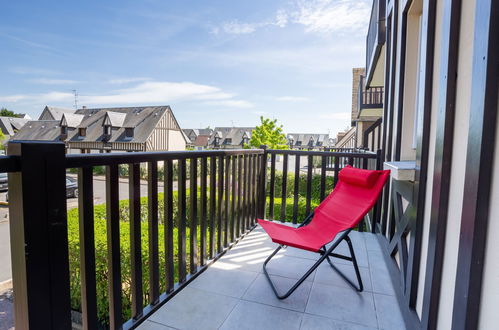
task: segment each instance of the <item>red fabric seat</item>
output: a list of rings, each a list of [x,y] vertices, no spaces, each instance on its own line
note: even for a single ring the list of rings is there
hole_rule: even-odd
[[[390,171],[375,171],[358,169],[348,166],[340,171],[339,180],[335,188],[314,211],[314,217],[309,224],[302,227],[296,228],[258,218],[259,223],[275,243],[315,252],[334,239],[339,232],[356,226],[375,204],[389,176]]]

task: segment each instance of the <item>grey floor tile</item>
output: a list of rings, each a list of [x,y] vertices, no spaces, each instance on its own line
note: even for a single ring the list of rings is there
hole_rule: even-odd
[[[312,283],[306,281],[295,290],[288,298],[281,300],[276,297],[267,279],[264,274],[260,274],[247,291],[242,299],[251,301],[302,312],[304,312],[311,289]],[[280,294],[284,294],[288,290],[296,283],[296,280],[277,276],[271,276]]]
[[[367,250],[377,251],[381,251],[381,247],[378,241],[377,236],[379,234],[365,233],[365,241]]]
[[[170,327],[154,322],[147,320],[138,326],[136,329],[141,330],[163,330],[176,329],[171,327]]]
[[[189,287],[203,290],[219,294],[226,295],[237,298],[241,298],[248,288],[255,279],[258,274],[254,272],[249,272],[232,269],[220,269],[211,267],[189,284]]]
[[[334,285],[340,286],[348,288],[352,288],[350,284],[343,279],[329,264],[326,260],[318,267],[314,281],[321,284]],[[334,265],[350,279],[353,283],[357,285],[357,279],[354,267],[351,265],[347,265],[334,262]],[[365,292],[366,291],[372,291],[371,279],[369,269],[364,267],[359,267],[359,269]]]
[[[270,306],[247,301],[240,301],[225,321],[220,329],[231,330],[235,329],[246,330],[244,329],[253,330],[257,329],[260,330],[288,330],[299,329],[302,314],[297,312]]]
[[[401,308],[403,308],[397,301],[396,297],[378,294],[374,294],[375,303],[379,326],[380,329],[389,330],[401,330],[406,329],[405,323],[402,314]]]
[[[279,254],[283,254],[284,255],[293,257],[309,259],[316,260],[320,258],[320,254],[313,252],[305,250],[289,247],[285,249],[280,251]]]
[[[298,279],[302,277],[313,265],[316,261],[309,259],[299,258],[282,255],[276,255],[267,265],[267,270],[270,275],[275,275],[294,279]],[[312,281],[315,275],[315,271],[305,280],[308,281]]]
[[[353,323],[337,321],[325,317],[308,314],[304,314],[302,320],[300,330],[375,330],[376,328],[367,327],[365,326]]]
[[[357,323],[368,326],[377,327],[377,322],[372,292],[364,292],[360,293],[352,289],[335,286],[314,283],[311,292],[308,304],[307,303],[306,313],[328,317],[336,320]]]
[[[170,301],[163,306],[150,317],[151,321],[179,329],[217,329],[231,312],[238,300],[231,297],[216,294],[189,287],[186,287]]]
[[[390,295],[395,295],[396,290],[387,265],[381,251],[368,251],[370,268],[370,272],[373,290],[376,293],[380,293]]]
[[[358,265],[363,267],[367,267],[369,266],[367,249],[366,248],[364,242],[359,243],[353,242],[352,244],[357,261]],[[344,255],[350,257],[349,249],[347,243],[343,240],[333,252]],[[350,261],[337,258],[333,258],[336,262],[346,264],[351,264]],[[330,247],[330,243],[326,246]]]

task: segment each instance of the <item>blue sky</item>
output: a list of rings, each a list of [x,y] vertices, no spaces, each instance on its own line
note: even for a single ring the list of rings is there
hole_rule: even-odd
[[[365,61],[365,40],[371,5],[371,0],[253,0],[247,1],[203,0],[147,1],[3,1],[0,28],[0,106],[37,117],[45,105],[74,107],[73,89],[78,90],[78,106],[99,107],[170,104],[182,128],[225,126],[252,126],[258,124],[260,115],[280,120],[286,132],[310,132],[334,134],[348,126],[351,106],[351,68],[363,66]]]

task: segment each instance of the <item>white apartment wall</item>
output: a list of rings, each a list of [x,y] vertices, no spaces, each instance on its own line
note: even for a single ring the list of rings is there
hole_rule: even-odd
[[[416,311],[421,319],[422,313],[427,258],[428,256],[428,247],[430,223],[433,182],[434,161],[436,136],[436,128],[437,110],[439,89],[438,80],[441,65],[440,60],[441,52],[439,47],[435,47],[434,56],[433,78],[432,95],[432,104],[430,130],[428,157],[428,170],[427,168],[428,177],[426,187],[425,204],[426,206],[424,211],[421,256],[419,278],[419,282],[416,306]],[[435,45],[441,44],[442,33],[443,1],[437,1],[435,29]]]
[[[439,304],[439,314],[437,326],[440,329],[450,329],[452,325],[452,315],[458,252],[459,248],[460,228],[463,201],[467,143],[469,126],[472,65],[474,30],[474,22],[475,0],[462,1],[458,61],[458,76],[456,90],[456,101],[451,172],[447,224],[443,263],[441,288]]]
[[[414,125],[414,120],[416,104],[418,74],[419,34],[420,30],[419,23],[419,19],[420,15],[412,14],[407,15],[406,63],[405,68],[404,91],[402,127],[401,146],[401,160],[416,160],[416,151],[413,147]]]
[[[489,217],[487,232],[485,257],[482,284],[482,289],[480,307],[480,311],[478,329],[496,329],[499,323],[499,315],[498,311],[499,301],[499,249],[497,246],[497,239],[499,236],[499,187],[499,164],[499,128],[496,132],[493,166],[494,170],[492,176]],[[499,127],[499,115],[496,122],[496,127]]]
[[[168,150],[185,150],[186,148],[186,143],[181,131],[177,130],[168,130]]]

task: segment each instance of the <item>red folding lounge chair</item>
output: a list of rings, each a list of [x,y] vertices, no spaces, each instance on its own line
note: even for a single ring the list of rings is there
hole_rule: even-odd
[[[326,259],[334,270],[338,272],[349,284],[359,291],[363,291],[363,285],[351,241],[348,235],[353,228],[359,223],[375,204],[389,176],[389,171],[376,171],[359,169],[348,166],[339,172],[339,180],[336,186],[329,196],[308,216],[300,226],[296,228],[258,218],[258,222],[271,238],[273,242],[278,243],[279,247],[268,257],[263,266],[264,273],[269,281],[274,292],[279,299],[284,299],[294,292],[303,281]],[[318,260],[289,291],[283,295],[279,294],[266,269],[267,264],[281,248],[286,246],[310,251],[322,254]],[[358,287],[334,266],[330,257],[335,257],[352,261],[355,270],[358,283]],[[344,240],[348,243],[350,257],[334,253],[333,250]],[[337,234],[341,234],[328,249],[326,245],[334,240]]]

